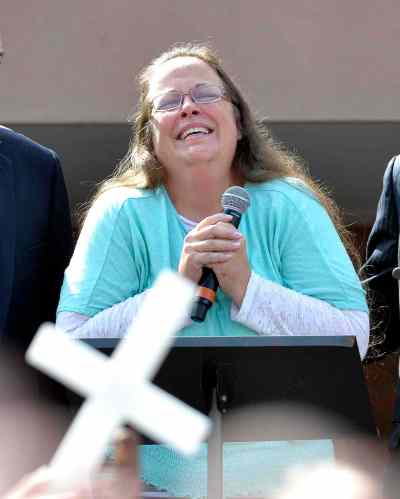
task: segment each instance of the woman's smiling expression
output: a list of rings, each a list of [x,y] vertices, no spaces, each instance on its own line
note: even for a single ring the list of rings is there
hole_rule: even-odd
[[[154,151],[160,163],[165,169],[168,177],[181,173],[184,166],[212,166],[220,168],[220,172],[229,176],[239,136],[237,122],[233,105],[229,100],[222,98],[216,102],[199,104],[193,101],[189,94],[190,90],[200,84],[207,84],[216,85],[223,89],[223,83],[215,71],[205,62],[195,57],[178,57],[164,63],[156,69],[151,79],[148,98],[150,102],[155,98],[170,91],[175,91],[185,94],[181,107],[168,111],[157,111],[153,109],[152,118],[153,140]]]

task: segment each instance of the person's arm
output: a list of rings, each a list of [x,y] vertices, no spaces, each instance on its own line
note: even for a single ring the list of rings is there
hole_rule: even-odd
[[[125,335],[134,318],[138,312],[140,306],[148,291],[148,290],[104,310],[92,317],[82,314],[71,312],[60,312],[57,316],[56,326],[68,333],[75,338],[119,338]]]
[[[302,294],[267,280],[252,272],[248,286],[243,300],[240,309],[233,304],[231,311],[232,319],[241,323],[260,334],[274,336],[285,336],[352,335],[356,336],[361,358],[365,356],[368,347],[369,329],[369,321],[367,312],[355,310],[341,310],[324,301]]]
[[[116,189],[108,192],[97,200],[91,208],[87,216],[70,263],[66,271],[59,304],[58,312],[74,312],[92,317],[143,292],[144,283],[141,275],[142,271],[136,257],[135,237],[129,224],[129,217],[124,208],[125,199]]]
[[[399,347],[398,329],[400,324],[399,311],[399,296],[398,283],[392,276],[393,269],[398,266],[398,251],[400,204],[400,156],[396,156],[389,162],[384,175],[382,189],[378,204],[375,221],[368,239],[366,255],[367,259],[361,270],[361,278],[366,280],[366,285],[370,296],[371,308],[372,335],[376,338],[377,351],[393,351]]]
[[[397,255],[399,232],[399,213],[397,208],[399,201],[399,193],[397,189],[397,184],[399,180],[400,164],[400,156],[396,156],[389,162],[384,174],[382,190],[377,208],[376,218],[367,242],[367,260],[363,267],[363,271],[370,280],[372,287],[374,280],[387,273],[391,273],[392,269],[397,265]]]
[[[71,335],[71,337],[79,339],[98,338],[121,338],[126,334],[130,325],[134,320],[139,310],[141,305],[149,290],[147,290],[122,302],[104,310],[92,317],[82,314],[71,312],[60,312],[57,316],[56,326]],[[192,322],[188,316],[186,326]]]

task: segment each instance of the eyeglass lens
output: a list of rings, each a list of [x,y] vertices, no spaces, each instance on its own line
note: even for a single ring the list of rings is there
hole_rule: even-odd
[[[223,92],[221,88],[215,85],[210,85],[198,85],[191,89],[189,93],[193,101],[197,103],[211,103],[217,101],[223,97]],[[177,108],[182,105],[185,94],[175,91],[171,91],[155,99],[154,103],[154,107],[157,111],[172,110]]]

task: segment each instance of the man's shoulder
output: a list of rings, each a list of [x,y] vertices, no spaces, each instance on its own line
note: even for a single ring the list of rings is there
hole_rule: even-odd
[[[11,154],[18,151],[18,155],[27,155],[40,158],[42,161],[46,158],[49,160],[53,160],[57,158],[56,154],[49,148],[42,145],[30,138],[22,134],[4,126],[0,126],[0,152],[3,150],[7,154]]]
[[[400,173],[400,154],[395,156],[394,156],[391,161],[391,162],[393,166],[393,170],[396,175],[399,175]]]
[[[3,144],[3,148],[6,145],[12,145],[14,142],[19,140],[19,134],[13,130],[4,126],[0,125],[0,144]]]

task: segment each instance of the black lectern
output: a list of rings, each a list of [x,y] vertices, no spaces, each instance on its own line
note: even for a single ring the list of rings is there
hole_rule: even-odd
[[[218,409],[223,414],[245,406],[268,402],[299,403],[325,410],[337,415],[347,421],[352,429],[360,432],[375,433],[375,427],[371,414],[367,391],[364,381],[360,359],[354,336],[340,336],[316,337],[215,337],[178,338],[155,378],[154,383],[204,413],[210,412],[214,387]],[[107,354],[111,354],[119,340],[113,339],[92,339],[85,342]],[[296,438],[296,427],[289,438]],[[317,428],[315,438],[319,437]]]
[[[211,451],[217,456],[209,467],[209,484],[217,497],[222,495],[222,485],[215,482],[222,474],[222,454],[218,455],[218,449],[224,441],[239,442],[282,440],[344,439],[355,434],[374,436],[376,432],[372,416],[355,337],[330,337],[220,337],[178,338],[154,380],[155,384],[197,409],[207,414],[212,411],[218,433],[214,438],[214,443],[209,442],[209,456]],[[323,411],[338,418],[343,424],[332,423],[328,418],[320,424],[299,425],[298,411],[288,410],[283,421],[272,407],[282,407],[288,404],[294,404]],[[229,424],[231,415],[249,406],[261,408],[263,424],[249,424],[241,425]],[[113,339],[86,340],[86,342],[107,354],[111,353],[118,341]]]

